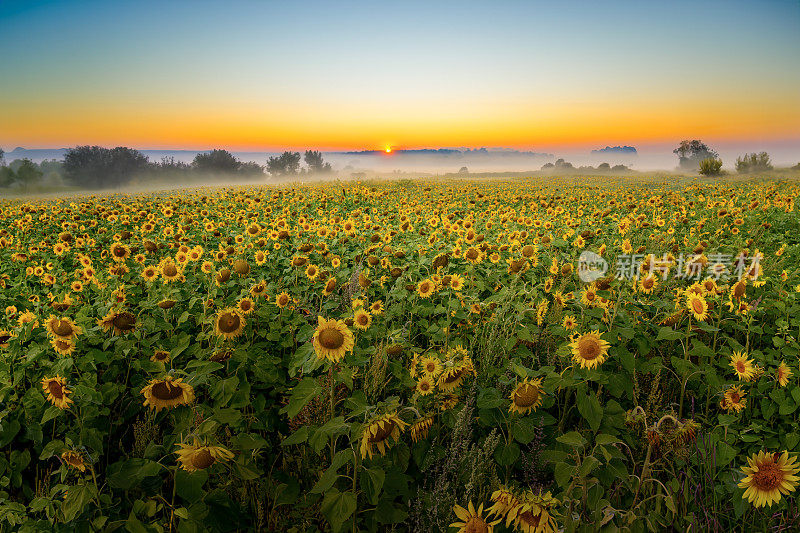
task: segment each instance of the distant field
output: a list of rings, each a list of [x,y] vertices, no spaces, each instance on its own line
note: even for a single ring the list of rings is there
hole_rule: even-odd
[[[283,183],[264,186],[221,186],[122,194],[71,190],[0,199],[0,466],[0,531],[489,531],[584,531],[755,530],[799,527],[794,496],[794,454],[799,452],[800,220],[795,203],[800,186],[794,177],[555,176],[526,176]]]

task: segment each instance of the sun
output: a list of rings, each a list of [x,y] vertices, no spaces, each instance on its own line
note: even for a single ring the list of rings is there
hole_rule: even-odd
[[[391,146],[386,146],[384,150],[386,154],[391,154],[393,150]]]

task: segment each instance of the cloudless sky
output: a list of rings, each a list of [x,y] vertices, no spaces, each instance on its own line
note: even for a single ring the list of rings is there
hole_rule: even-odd
[[[0,147],[59,147],[80,144],[126,145],[141,148],[197,148],[266,149],[275,148],[368,149],[385,147],[492,146],[531,148],[672,142],[689,137],[723,141],[800,142],[800,0],[659,2],[651,1],[587,2],[391,2],[29,1],[1,0],[0,5]]]

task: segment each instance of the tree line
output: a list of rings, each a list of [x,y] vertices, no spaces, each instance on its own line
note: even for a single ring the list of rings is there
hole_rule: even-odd
[[[289,178],[304,175],[318,175],[332,173],[331,163],[325,162],[321,152],[307,149],[304,153],[287,151],[278,156],[269,157],[265,166],[252,161],[243,163],[227,150],[217,149],[197,154],[191,163],[177,161],[172,157],[164,157],[158,162],[152,162],[138,150],[126,147],[107,148],[87,145],[68,149],[62,161],[46,160],[37,164],[28,159],[17,159],[6,165],[4,153],[0,148],[0,188],[14,187],[24,189],[37,185],[68,185],[92,189],[114,188],[126,185],[139,176],[162,177],[172,179],[230,179]],[[305,167],[301,167],[301,160],[305,163]]]

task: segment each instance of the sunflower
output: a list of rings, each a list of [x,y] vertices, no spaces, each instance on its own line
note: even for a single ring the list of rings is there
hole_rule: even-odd
[[[170,282],[179,280],[182,276],[181,270],[175,263],[168,259],[160,265],[160,271],[161,275],[166,282]]]
[[[708,317],[708,304],[706,300],[703,296],[692,293],[688,293],[687,298],[687,307],[697,321],[705,321]]]
[[[278,307],[282,309],[286,307],[290,302],[291,298],[287,292],[283,291],[278,295],[276,297],[275,303]]]
[[[450,279],[450,287],[457,292],[462,290],[464,286],[464,278],[456,274],[453,274]]]
[[[55,337],[50,340],[51,347],[52,346],[58,354],[65,356],[71,355],[75,350],[76,346],[74,340],[70,339],[64,339]]]
[[[164,298],[157,303],[158,307],[164,310],[166,310],[170,309],[175,306],[176,302],[173,300],[168,298]]]
[[[25,311],[19,316],[17,320],[19,326],[24,326],[29,323],[33,323],[32,328],[36,328],[39,324],[37,317],[33,312],[29,311]]]
[[[234,458],[234,454],[226,448],[219,446],[212,446],[202,443],[199,439],[195,438],[192,444],[184,443],[175,444],[181,449],[175,452],[178,456],[178,461],[182,469],[189,472],[195,472],[199,470],[204,470],[210,467],[218,461],[228,461]]]
[[[372,318],[369,312],[364,310],[362,307],[355,311],[353,322],[356,328],[363,330],[368,329],[372,322]]]
[[[13,337],[13,334],[7,330],[3,329],[0,329],[0,348],[6,348],[8,345],[9,340]]]
[[[68,450],[61,453],[61,458],[68,466],[77,470],[81,472],[85,472],[86,468],[86,464],[81,453],[77,451]]]
[[[793,375],[791,370],[787,364],[782,361],[776,370],[776,379],[781,387],[785,387],[789,382],[789,378]]]
[[[433,293],[435,289],[435,283],[429,279],[425,279],[418,284],[417,288],[417,292],[420,297],[425,298],[429,298]]]
[[[639,286],[640,291],[646,294],[651,294],[657,285],[656,277],[649,275],[641,279]]]
[[[604,362],[608,351],[609,343],[601,338],[598,330],[583,334],[570,344],[573,356],[573,360],[583,368],[594,368]]]
[[[568,331],[574,330],[577,326],[576,316],[571,315],[565,315],[562,322],[562,327]]]
[[[423,371],[426,375],[434,377],[438,376],[441,372],[443,368],[442,364],[438,358],[432,357],[424,357],[421,361]]]
[[[354,350],[354,338],[352,333],[343,321],[332,319],[328,320],[318,315],[318,325],[313,335],[313,347],[319,359],[326,358],[332,362],[338,362],[343,358],[346,352]]]
[[[729,411],[736,411],[737,413],[743,410],[746,405],[746,395],[739,386],[730,386],[724,393],[723,399],[720,404],[721,407]]]
[[[122,262],[129,256],[131,252],[129,247],[119,242],[116,242],[111,245],[110,249],[111,255],[113,260],[117,262]]]
[[[598,298],[596,286],[594,284],[590,284],[583,292],[581,298],[581,302],[586,306],[591,307],[597,305],[597,300]]]
[[[400,435],[408,424],[402,421],[397,415],[396,411],[394,412],[385,414],[371,420],[364,428],[362,432],[360,450],[362,458],[371,457],[377,452],[384,456],[390,442],[390,438],[396,442],[399,441]]]
[[[103,327],[108,332],[112,332],[118,336],[126,334],[134,330],[136,326],[136,317],[127,311],[120,311],[112,309],[101,319],[97,321],[98,325]]]
[[[459,387],[463,382],[465,378],[472,370],[471,366],[468,364],[460,364],[447,369],[438,377],[437,385],[442,391],[447,392],[451,391]]]
[[[432,425],[433,421],[433,416],[428,416],[418,420],[411,425],[410,430],[412,441],[416,443],[416,442],[427,437],[429,430]]]
[[[155,350],[154,354],[151,356],[150,360],[154,362],[159,362],[166,363],[170,361],[170,352],[165,350]]]
[[[237,307],[240,312],[246,315],[251,313],[254,309],[254,303],[252,299],[246,297],[237,302]]]
[[[458,505],[454,505],[453,510],[457,517],[460,521],[450,524],[450,528],[458,528],[458,533],[493,533],[494,527],[501,520],[489,521],[483,517],[483,503],[478,507],[477,511],[470,500],[466,509]]]
[[[557,525],[550,511],[551,507],[559,502],[552,498],[549,492],[544,495],[538,495],[534,494],[530,491],[526,491],[516,497],[517,503],[508,513],[506,517],[506,525],[513,523],[516,529],[524,533],[554,533],[557,529]]]
[[[47,400],[60,409],[65,409],[74,401],[69,398],[70,390],[65,387],[65,379],[57,375],[54,378],[43,378],[41,382],[43,390],[47,393]]]
[[[380,300],[376,300],[378,301],[373,302],[369,307],[371,314],[376,316],[381,315],[382,315],[384,310],[383,306],[383,302]]]
[[[50,335],[62,339],[75,339],[78,335],[82,334],[82,328],[78,326],[67,317],[58,318],[53,315],[50,315],[45,323],[45,327]]]
[[[740,381],[750,381],[754,375],[754,368],[752,359],[747,359],[746,355],[741,352],[735,351],[730,357],[730,365],[734,370]]]
[[[266,282],[263,280],[251,286],[250,293],[252,296],[257,297],[263,296],[266,294],[267,288]]]
[[[156,409],[157,412],[165,408],[171,408],[183,405],[188,405],[194,400],[195,396],[193,387],[188,384],[183,382],[181,378],[176,378],[168,376],[163,379],[153,379],[144,387],[139,391],[145,396],[144,406],[148,406],[152,409]]]
[[[742,467],[742,471],[745,477],[737,486],[745,489],[743,497],[756,507],[762,507],[767,505],[771,508],[772,504],[780,501],[783,495],[787,495],[795,491],[800,479],[796,474],[800,471],[800,465],[796,464],[797,457],[790,458],[787,451],[780,453],[768,452],[763,450],[748,458],[748,466]]]
[[[214,322],[215,334],[228,340],[237,338],[242,332],[246,322],[241,312],[238,308],[226,308],[219,311],[216,316]]]
[[[433,393],[435,388],[435,384],[433,379],[428,376],[424,376],[416,383],[416,390],[421,396],[425,396]]]
[[[510,397],[511,401],[509,411],[519,413],[523,415],[531,411],[535,411],[542,402],[542,398],[545,394],[541,386],[541,378],[533,380],[527,378],[517,385],[515,389],[511,392]]]

